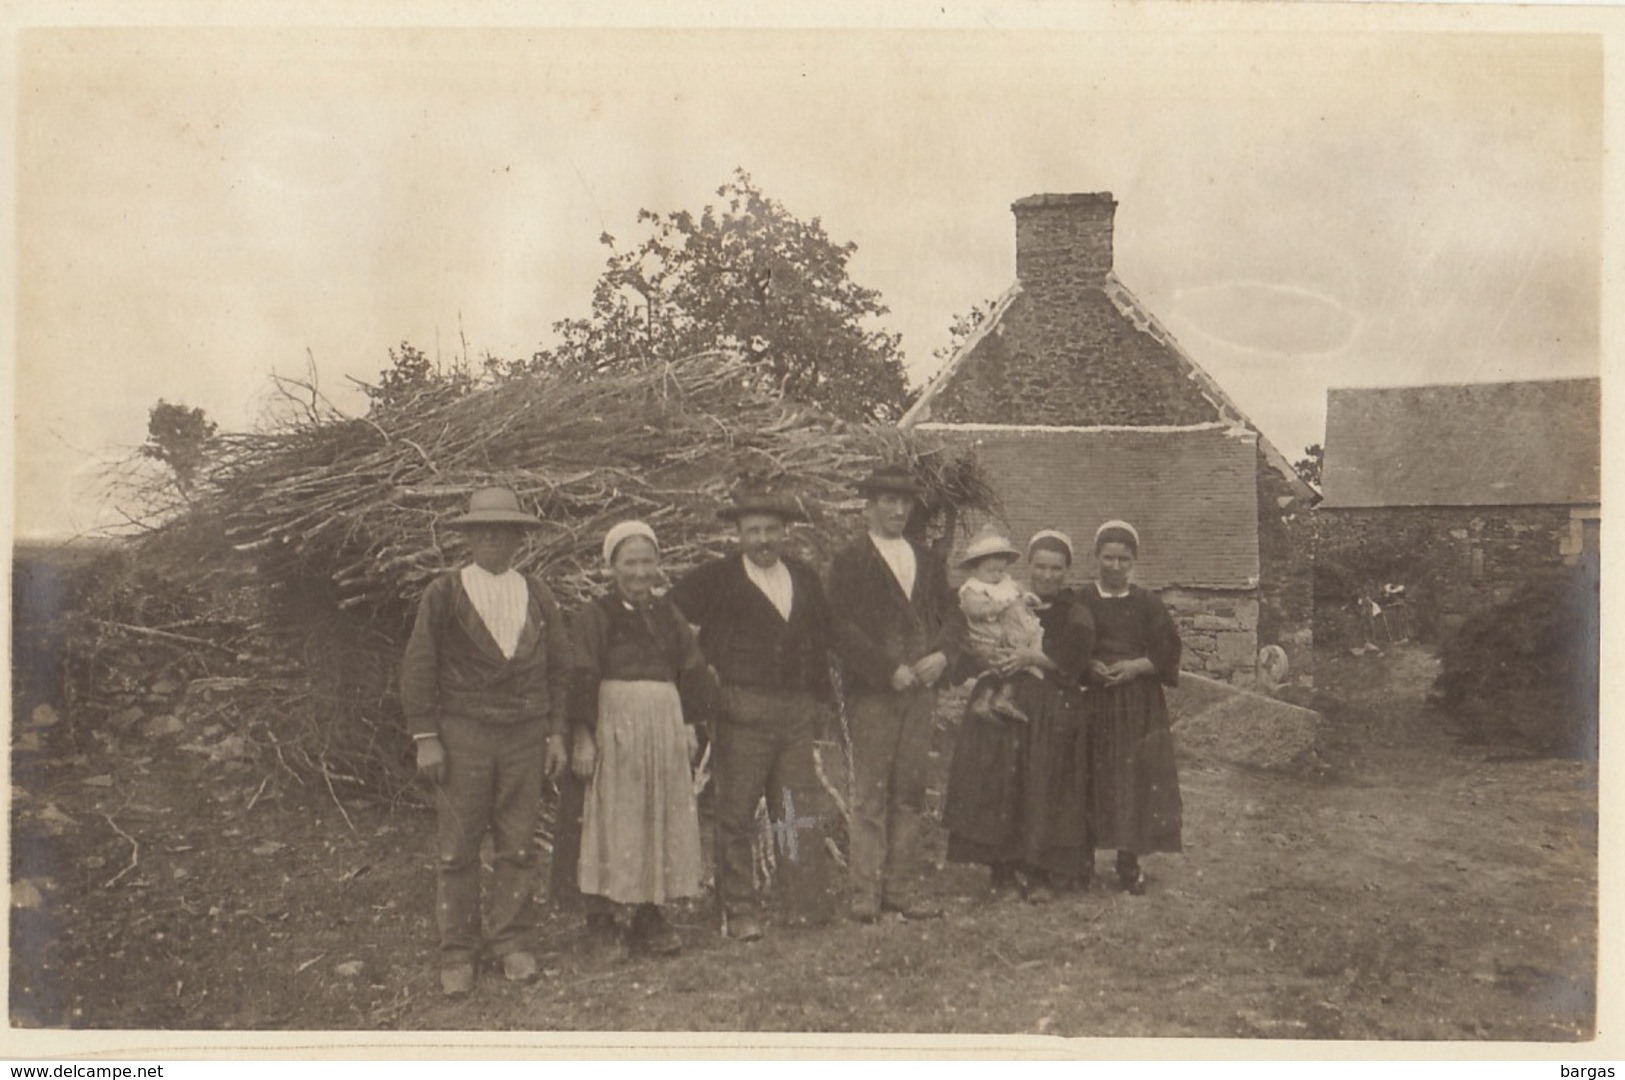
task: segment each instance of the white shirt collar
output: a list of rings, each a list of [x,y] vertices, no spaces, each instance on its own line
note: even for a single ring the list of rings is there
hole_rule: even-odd
[[[793,603],[793,582],[787,567],[781,558],[771,566],[763,568],[742,553],[741,558],[748,578],[773,604],[783,618],[788,621]]]
[[[905,537],[884,537],[872,531],[869,534],[871,541],[896,578],[905,595],[911,596],[918,568],[913,547]]]
[[[522,575],[513,567],[501,574],[493,574],[471,562],[460,571],[464,590],[479,617],[506,658],[513,658],[527,618],[528,604],[528,588]]]

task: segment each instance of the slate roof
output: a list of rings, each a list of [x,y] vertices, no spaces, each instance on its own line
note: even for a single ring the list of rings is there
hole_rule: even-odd
[[[1326,507],[1570,505],[1600,504],[1601,415],[1599,379],[1569,379],[1438,386],[1330,390],[1322,483]]]
[[[1216,423],[1180,428],[1080,428],[986,425],[944,425],[920,424],[954,442],[973,442],[982,465],[1004,503],[1005,523],[1019,548],[1040,528],[1058,528],[1070,534],[1078,550],[1074,579],[1086,579],[1094,532],[1102,522],[1118,517],[1134,523],[1143,541],[1135,579],[1148,587],[1185,586],[1244,590],[1256,586],[1258,577],[1257,435],[1247,429]]]

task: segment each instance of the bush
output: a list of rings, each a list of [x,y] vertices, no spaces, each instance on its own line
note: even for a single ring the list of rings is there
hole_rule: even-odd
[[[1472,615],[1441,650],[1442,673],[1435,682],[1436,700],[1472,740],[1511,741],[1544,751],[1594,759],[1597,751],[1599,646],[1599,566],[1589,558],[1571,568],[1541,574],[1517,590],[1509,599]]]

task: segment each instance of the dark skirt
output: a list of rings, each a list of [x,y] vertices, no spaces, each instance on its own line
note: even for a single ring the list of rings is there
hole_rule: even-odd
[[[1116,687],[1091,689],[1086,696],[1091,764],[1091,814],[1095,846],[1140,854],[1181,851],[1182,811],[1172,735],[1162,686],[1152,678],[1140,678]]]
[[[1088,760],[1081,697],[1050,679],[1023,673],[1016,676],[1015,701],[1029,717],[1029,723],[988,721],[966,714],[959,729],[950,769],[942,821],[949,835],[947,857],[954,862],[1020,866],[1064,879],[1083,875],[1093,855],[1087,809]]]

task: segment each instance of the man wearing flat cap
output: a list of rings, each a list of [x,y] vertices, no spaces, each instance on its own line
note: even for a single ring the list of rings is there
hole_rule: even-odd
[[[473,560],[432,582],[422,596],[404,658],[400,688],[409,731],[416,743],[419,771],[436,786],[438,864],[436,915],[439,932],[442,991],[450,997],[469,993],[482,951],[498,962],[508,980],[530,981],[538,968],[525,940],[534,922],[535,833],[540,812],[543,777],[558,777],[566,763],[563,737],[571,661],[570,646],[554,596],[543,583],[512,568],[527,530],[541,525],[506,487],[474,491],[468,512],[444,523],[465,535]],[[481,844],[488,832],[494,835],[496,875],[483,932],[479,877]]]
[[[942,560],[904,534],[923,490],[906,466],[881,466],[856,487],[867,497],[868,534],[835,555],[829,577],[830,602],[834,614],[836,649],[842,661],[849,703],[855,779],[849,860],[855,889],[852,912],[859,921],[872,922],[885,909],[911,919],[939,917],[942,910],[921,897],[914,879],[937,684],[963,647],[966,630]]]
[[[668,593],[689,621],[699,627],[700,649],[719,675],[723,703],[714,731],[715,810],[717,822],[717,889],[729,937],[751,941],[762,935],[761,909],[754,887],[752,842],[758,802],[765,797],[772,824],[776,893],[781,914],[794,922],[827,923],[831,913],[829,856],[823,840],[830,807],[814,765],[814,741],[830,706],[831,619],[823,588],[813,568],[785,554],[789,524],[805,519],[795,500],[761,482],[741,483],[720,516],[734,524],[741,551],[696,567]]]

